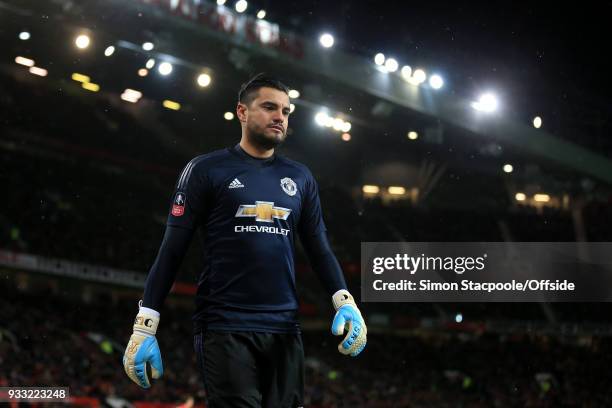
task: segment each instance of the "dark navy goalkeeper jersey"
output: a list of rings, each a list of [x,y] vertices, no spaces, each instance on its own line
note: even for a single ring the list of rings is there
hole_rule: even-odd
[[[195,329],[238,330],[275,332],[299,332],[297,317],[298,306],[295,281],[294,248],[296,233],[305,236],[312,236],[325,231],[316,182],[306,166],[278,155],[265,159],[253,159],[238,146],[195,157],[186,167],[178,180],[167,222],[168,225],[199,230],[202,238],[203,269],[198,282],[194,323]]]

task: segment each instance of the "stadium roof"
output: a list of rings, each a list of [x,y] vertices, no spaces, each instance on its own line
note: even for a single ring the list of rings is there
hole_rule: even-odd
[[[224,112],[234,110],[237,89],[242,81],[255,72],[266,71],[277,74],[300,93],[292,119],[292,131],[286,149],[298,158],[307,156],[320,158],[318,167],[323,173],[338,174],[337,166],[358,163],[361,170],[393,161],[404,161],[418,167],[424,159],[446,163],[469,174],[499,175],[504,164],[513,163],[517,179],[538,177],[561,180],[566,190],[568,181],[579,189],[584,174],[610,182],[612,178],[610,162],[604,157],[560,140],[506,112],[492,118],[476,114],[470,109],[469,101],[458,94],[467,91],[454,80],[449,83],[456,88],[439,94],[427,87],[420,89],[403,84],[399,75],[393,76],[377,71],[374,62],[367,63],[363,47],[351,50],[350,40],[339,40],[338,48],[326,53],[317,48],[317,40],[290,32],[276,47],[261,42],[277,35],[284,38],[286,32],[274,23],[262,23],[250,16],[256,34],[241,26],[244,22],[230,9],[217,7],[213,2],[129,1],[90,2],[85,5],[66,0],[42,3],[29,1],[0,1],[0,16],[9,55],[3,55],[3,71],[23,81],[33,81],[25,68],[14,63],[15,56],[27,56],[49,71],[49,76],[37,84],[84,98],[118,98],[125,89],[136,89],[144,95],[135,106],[124,102],[124,108],[145,124],[154,116],[170,130],[166,144],[185,157],[196,152],[233,143],[238,137],[238,124],[223,119]],[[352,124],[350,143],[342,142],[339,132],[317,126],[312,119],[321,109]],[[70,78],[75,71],[87,76],[101,88],[95,95]],[[74,38],[84,32],[93,40],[88,50],[79,50],[73,45]],[[343,174],[348,182],[359,183],[365,174],[348,167]],[[196,86],[196,77],[202,73],[210,74],[211,84],[204,88]],[[173,63],[173,72],[165,77],[157,71],[162,61]],[[180,112],[172,112],[161,107],[164,100],[180,102]],[[145,78],[137,75],[151,58],[156,62]],[[33,37],[25,42],[16,35],[26,29]],[[111,45],[115,47],[113,55],[105,58],[104,51]],[[418,141],[406,137],[409,131],[418,131]],[[141,46],[150,41],[155,48],[148,51]],[[535,167],[543,171],[519,171]]]

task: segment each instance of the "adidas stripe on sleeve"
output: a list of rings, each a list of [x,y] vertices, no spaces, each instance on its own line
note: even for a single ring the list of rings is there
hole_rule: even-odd
[[[179,177],[174,191],[167,221],[167,225],[195,229],[204,218],[207,206],[205,201],[208,187],[207,176],[203,165],[204,157],[200,156],[190,161],[184,168]]]

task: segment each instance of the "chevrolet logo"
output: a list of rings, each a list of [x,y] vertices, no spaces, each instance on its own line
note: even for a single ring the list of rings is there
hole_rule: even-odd
[[[235,217],[255,217],[255,221],[266,222],[273,222],[273,218],[284,220],[286,221],[292,209],[290,209],[279,207],[275,207],[273,202],[257,201],[255,205],[240,205],[236,214]]]

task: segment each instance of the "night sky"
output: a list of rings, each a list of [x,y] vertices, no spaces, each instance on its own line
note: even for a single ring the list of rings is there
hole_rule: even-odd
[[[452,2],[430,1],[425,2],[339,1],[289,1],[270,0],[252,5],[266,7],[270,20],[315,38],[323,31],[334,33],[338,47],[372,57],[378,52],[395,57],[402,64],[417,66],[444,74],[448,89],[466,97],[491,89],[497,91],[506,112],[526,118],[542,113],[545,121],[553,115],[566,115],[570,111],[577,111],[573,119],[580,122],[579,111],[586,108],[598,110],[607,116],[612,113],[610,48],[612,17],[612,1],[590,2]],[[571,117],[564,117],[562,121],[572,121]]]

